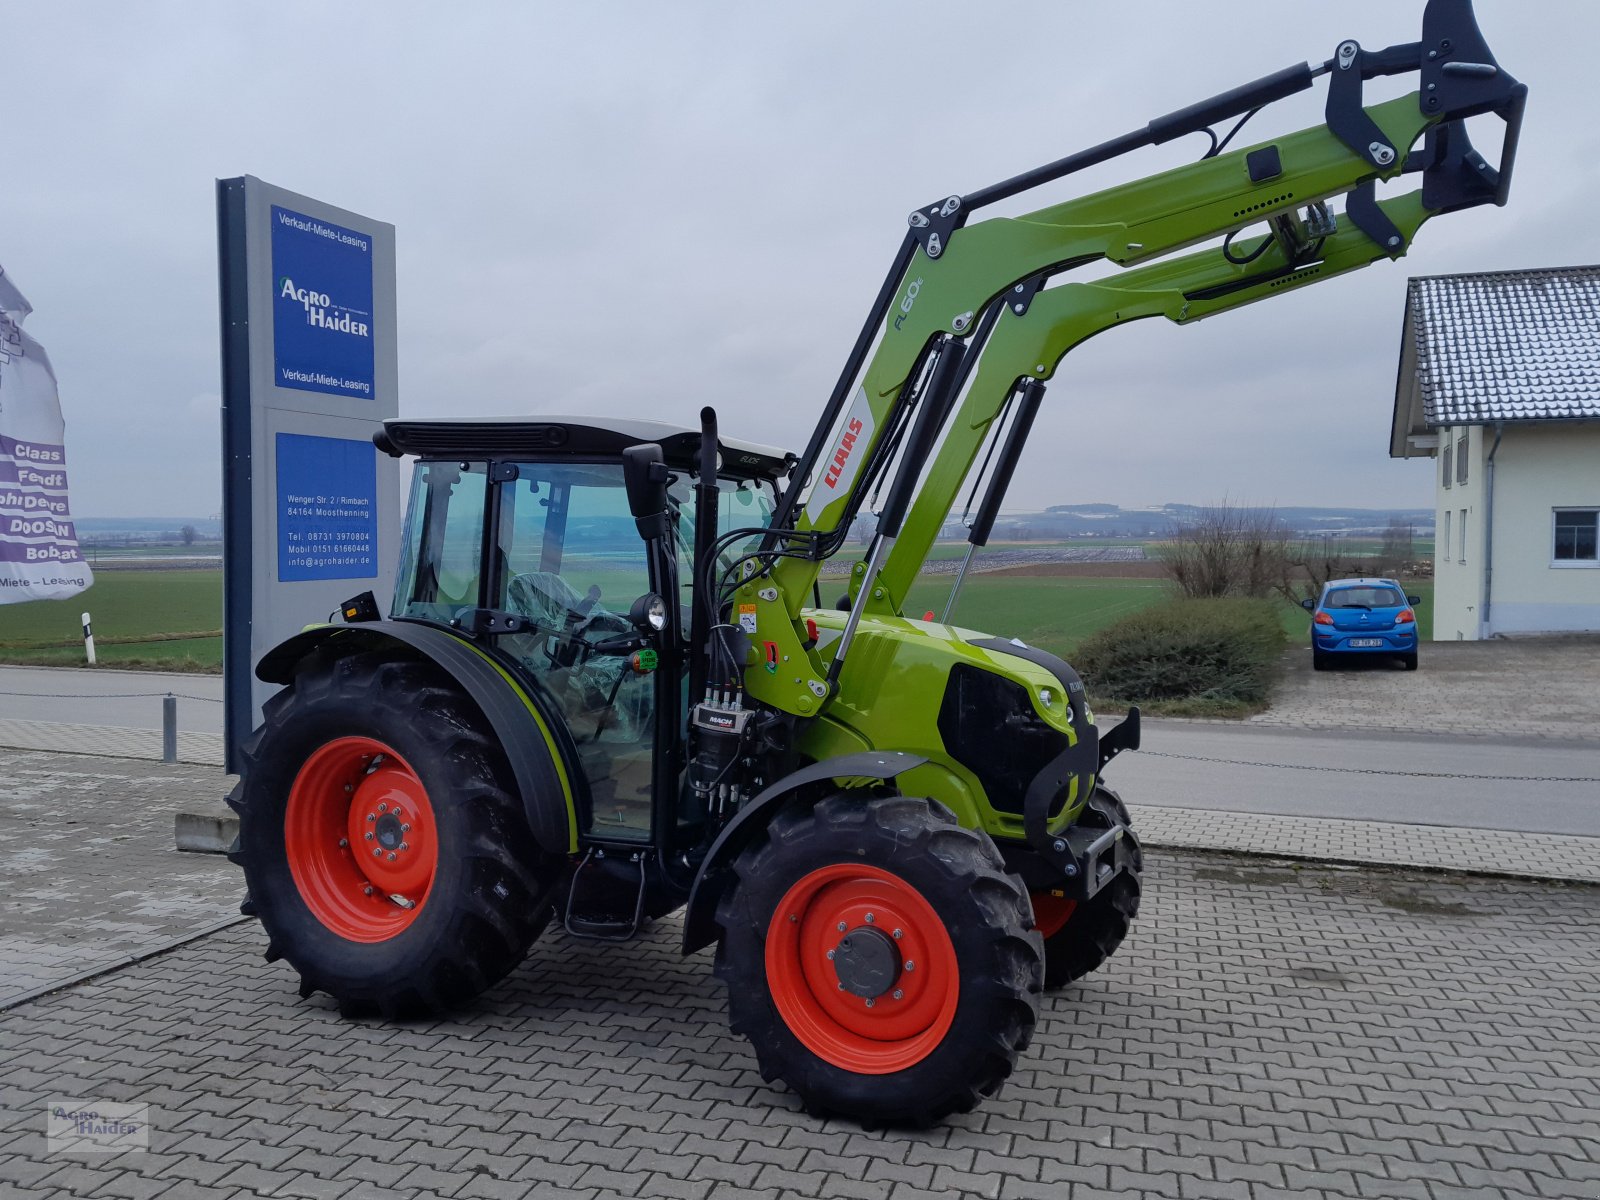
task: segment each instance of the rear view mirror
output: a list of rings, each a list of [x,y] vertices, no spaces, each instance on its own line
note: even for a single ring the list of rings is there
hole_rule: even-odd
[[[1406,597],[1407,603],[1414,606],[1419,604],[1422,602],[1420,596],[1408,594]]]
[[[622,453],[624,480],[630,509],[642,538],[649,540],[665,538],[668,532],[668,489],[669,473],[659,443],[644,443],[624,449]]]
[[[1301,607],[1309,611],[1315,609],[1316,605],[1316,601],[1307,597],[1300,602]]]

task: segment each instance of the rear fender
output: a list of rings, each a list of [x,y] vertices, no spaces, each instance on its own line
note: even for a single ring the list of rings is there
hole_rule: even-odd
[[[716,839],[699,868],[685,912],[683,954],[692,954],[717,938],[715,910],[732,876],[732,862],[752,838],[764,828],[780,807],[796,797],[809,794],[819,800],[823,794],[815,785],[838,779],[892,779],[929,761],[916,754],[886,751],[864,751],[830,758],[803,768],[775,782],[743,806]]]
[[[483,652],[456,635],[427,624],[388,620],[312,628],[295,635],[268,652],[256,667],[256,675],[266,683],[291,684],[301,663],[316,652],[337,657],[400,647],[433,663],[448,675],[481,711],[510,765],[532,833],[542,849],[563,856],[577,851],[577,826],[573,788],[559,745],[552,731],[557,725],[533,697],[516,684],[510,675]]]

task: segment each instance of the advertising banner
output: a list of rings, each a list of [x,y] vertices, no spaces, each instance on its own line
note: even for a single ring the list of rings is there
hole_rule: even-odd
[[[376,450],[371,437],[398,409],[393,226],[248,177],[217,181],[223,360],[225,755],[232,770],[238,745],[259,725],[261,705],[276,688],[254,677],[263,654],[307,625],[326,620],[345,600],[370,589],[386,609],[399,553],[399,463]]]
[[[0,268],[0,604],[71,597],[90,586],[93,577],[81,554],[70,511],[64,425],[53,369],[42,347],[21,327],[32,307]]]

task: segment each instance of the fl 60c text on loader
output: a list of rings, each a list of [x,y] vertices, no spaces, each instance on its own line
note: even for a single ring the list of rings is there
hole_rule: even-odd
[[[1114,755],[1139,743],[1138,713],[1102,732],[1068,663],[1018,641],[903,615],[909,587],[981,455],[969,541],[983,545],[1050,379],[1069,349],[1119,323],[1159,315],[1181,325],[1404,254],[1424,221],[1506,198],[1526,88],[1495,63],[1467,0],[1429,0],[1420,41],[1371,52],[1348,40],[1322,65],[1301,64],[1161,118],[1128,135],[993,186],[918,208],[809,442],[800,456],[722,436],[709,408],[697,430],[592,416],[390,421],[376,440],[383,451],[417,456],[396,596],[387,619],[370,599],[280,645],[257,665],[260,678],[283,685],[241,755],[239,863],[275,958],[348,1011],[407,1017],[459,1006],[505,977],[552,919],[574,936],[623,941],[648,920],[684,907],[684,952],[714,944],[734,1029],[752,1041],[764,1077],[784,1079],[813,1111],[912,1124],[967,1110],[999,1088],[1030,1041],[1042,993],[1097,969],[1121,944],[1139,908],[1142,858],[1126,807],[1101,776]],[[973,220],[982,208],[1139,148],[1197,132],[1211,137],[1200,161],[1011,219]],[[1325,123],[1231,152],[1212,128],[1321,81],[1327,86]],[[821,594],[820,568],[879,497],[875,535],[841,597]],[[1498,168],[1472,148],[1465,123],[1491,113],[1506,125]],[[1415,92],[1367,106],[1366,80],[1414,72]],[[1089,284],[1057,278],[1102,258],[1124,269]],[[1407,174],[1421,187],[1380,199],[1377,184]]]

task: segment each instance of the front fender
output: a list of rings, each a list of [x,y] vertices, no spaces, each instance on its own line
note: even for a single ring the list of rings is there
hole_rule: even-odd
[[[826,759],[780,778],[743,806],[717,837],[699,868],[686,906],[683,953],[690,954],[711,943],[716,937],[715,911],[731,875],[732,861],[745,845],[797,791],[825,781],[851,778],[892,779],[929,761],[920,755],[888,751],[864,751]]]
[[[266,653],[255,670],[264,682],[291,684],[300,663],[317,651],[338,656],[402,647],[430,661],[446,673],[479,708],[510,765],[532,833],[542,849],[555,854],[572,854],[578,846],[573,788],[562,753],[552,731],[555,724],[534,698],[516,684],[509,674],[468,641],[446,630],[418,622],[385,620],[347,625],[327,625],[302,631]]]

